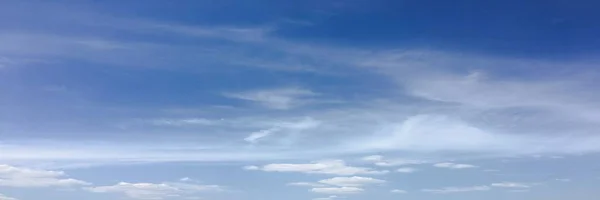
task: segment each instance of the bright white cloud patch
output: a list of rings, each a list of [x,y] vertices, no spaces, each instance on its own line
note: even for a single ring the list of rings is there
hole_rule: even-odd
[[[464,192],[483,191],[487,191],[491,189],[489,186],[474,186],[470,187],[448,187],[437,189],[424,189],[421,191],[425,192],[442,194],[445,193],[455,193]]]
[[[530,185],[525,183],[507,182],[503,182],[499,183],[492,183],[491,186],[494,187],[512,188],[528,188],[532,186]]]
[[[355,194],[360,193],[364,191],[364,189],[355,187],[331,187],[327,188],[312,188],[311,191],[315,193],[330,194]]]
[[[327,185],[319,183],[307,182],[291,182],[293,183],[289,183],[286,185],[293,186],[298,186],[315,187],[326,187]]]
[[[351,177],[336,177],[319,181],[321,183],[337,186],[348,187],[360,187],[365,185],[374,184],[379,184],[384,183],[387,181],[368,177],[364,177],[355,176]]]
[[[255,170],[259,170],[261,168],[257,166],[249,165],[251,166],[244,166],[243,169],[246,170],[251,171]]]
[[[285,110],[308,103],[310,97],[317,95],[317,94],[307,89],[291,87],[292,88],[284,88],[270,89],[250,91],[245,92],[233,93],[225,93],[225,97],[235,98],[244,100],[251,101],[258,103],[268,108],[274,109]]]
[[[68,187],[73,186],[90,185],[87,182],[75,179],[70,178],[66,178],[66,174],[61,171],[53,171],[41,170],[25,168],[21,168],[8,165],[0,165],[0,186],[11,187]]]
[[[323,160],[321,161],[305,164],[269,164],[262,167],[261,170],[269,172],[297,172],[306,173],[323,174],[346,175],[369,174],[384,174],[390,171],[382,171],[374,170],[369,168],[348,166],[344,161],[340,160]]]
[[[393,193],[402,194],[407,193],[407,191],[399,189],[394,189],[389,192]]]
[[[396,170],[397,172],[402,173],[412,173],[417,171],[419,170],[415,168],[405,167],[404,168],[400,168]]]
[[[18,200],[18,199],[11,197],[9,197],[0,193],[0,200]]]
[[[156,200],[166,199],[176,197],[189,197],[200,192],[211,191],[222,191],[221,187],[217,185],[204,185],[185,183],[170,182],[160,183],[133,183],[121,182],[115,185],[105,186],[89,187],[85,189],[91,192],[100,193],[119,193],[133,199]]]
[[[440,168],[458,169],[464,169],[473,168],[477,168],[478,166],[467,164],[459,164],[447,162],[443,163],[437,163],[432,166]]]

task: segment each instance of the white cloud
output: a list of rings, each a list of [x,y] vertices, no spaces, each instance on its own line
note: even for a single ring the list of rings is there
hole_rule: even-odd
[[[369,161],[376,162],[381,161],[383,160],[383,156],[379,155],[369,155],[371,156],[366,156],[362,158],[361,159],[365,161]]]
[[[9,197],[0,193],[0,200],[18,200],[18,199],[11,197]]]
[[[531,185],[523,183],[509,182],[502,182],[498,183],[492,183],[491,186],[494,187],[512,188],[527,188],[531,187]]]
[[[166,199],[176,197],[184,197],[207,191],[222,191],[222,187],[215,185],[203,185],[184,183],[171,182],[159,183],[133,183],[121,182],[115,185],[105,186],[89,187],[85,189],[91,192],[98,193],[118,193],[134,199],[157,200]]]
[[[400,159],[396,158],[392,159],[387,159],[380,155],[373,155],[369,156],[362,157],[361,160],[371,162],[378,166],[384,167],[397,166],[408,165],[412,165],[428,163],[428,162],[423,160],[405,159]]]
[[[360,187],[365,185],[374,184],[381,184],[387,182],[384,180],[382,180],[369,177],[364,177],[354,176],[352,177],[336,177],[328,179],[320,180],[319,183],[322,183],[336,186],[347,187]]]
[[[307,182],[291,182],[293,183],[289,183],[286,185],[293,186],[298,186],[315,187],[326,187],[327,185],[319,183]]]
[[[79,180],[75,179],[67,178],[65,173],[61,171],[53,171],[41,170],[25,168],[21,168],[8,165],[0,165],[0,186],[11,187],[67,187],[74,186],[89,185],[89,183]]]
[[[192,179],[188,177],[184,177],[179,180],[181,181],[185,181],[183,182],[188,181],[192,181]]]
[[[368,168],[360,167],[354,167],[346,165],[345,161],[339,160],[323,160],[315,162],[306,164],[269,164],[262,167],[261,170],[269,172],[299,172],[306,173],[323,174],[346,175],[369,174],[384,174],[390,171],[379,171]]]
[[[404,168],[400,168],[396,170],[397,172],[404,173],[412,173],[417,171],[419,170],[415,168],[405,167]]]
[[[365,190],[364,189],[355,187],[332,187],[328,188],[312,188],[311,191],[315,193],[332,194],[354,194],[361,193]]]
[[[479,167],[478,166],[467,164],[459,164],[447,162],[443,163],[437,163],[432,166],[436,167],[441,168],[460,169],[475,168]]]
[[[389,192],[394,193],[402,194],[407,193],[407,191],[399,189],[394,189]]]
[[[304,118],[296,121],[292,121],[276,122],[272,124],[270,128],[254,132],[247,136],[244,140],[251,143],[256,143],[265,138],[274,134],[279,133],[283,133],[288,135],[298,133],[318,127],[322,123],[319,121],[309,117]]]
[[[203,126],[211,125],[215,125],[218,121],[211,120],[202,118],[187,118],[183,119],[158,119],[150,120],[149,123],[154,125],[161,126],[192,126],[205,125]]]
[[[566,182],[570,182],[571,180],[572,179],[568,179],[562,178],[563,179],[560,178],[558,179],[554,179],[557,181]]]
[[[251,133],[250,135],[243,139],[246,141],[251,143],[255,143],[256,142],[260,139],[268,136],[274,132],[278,131],[278,129],[276,128],[272,128],[270,129],[262,130],[255,132]]]
[[[250,101],[256,102],[268,108],[281,110],[285,110],[305,104],[309,102],[308,96],[309,98],[318,94],[306,89],[293,87],[288,88],[284,88],[268,89],[251,91],[236,93],[229,93],[223,94],[227,97],[240,99]]]
[[[248,166],[244,166],[243,169],[246,170],[252,171],[255,170],[259,170],[260,168],[260,167],[252,165]]]
[[[424,189],[421,191],[425,192],[442,194],[445,193],[454,193],[463,192],[482,191],[487,191],[491,189],[490,187],[486,186],[473,186],[471,187],[447,187],[439,189]]]
[[[332,200],[338,198],[338,196],[334,195],[332,195],[328,197],[314,198],[312,199],[314,200]]]

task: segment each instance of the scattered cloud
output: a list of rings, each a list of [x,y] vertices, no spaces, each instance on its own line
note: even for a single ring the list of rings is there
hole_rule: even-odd
[[[179,180],[184,182],[187,181],[192,181],[192,179],[188,177],[184,177]]]
[[[0,200],[18,200],[18,199],[11,197],[9,197],[0,193]]]
[[[79,180],[70,178],[66,178],[67,175],[61,171],[53,171],[41,170],[25,168],[21,168],[8,165],[0,165],[0,186],[11,187],[66,187],[87,185],[91,184],[84,181]]]
[[[448,193],[470,192],[477,191],[487,191],[491,189],[489,186],[472,186],[470,187],[447,187],[439,189],[423,189],[422,191],[424,192],[441,194]]]
[[[327,188],[312,188],[311,191],[315,193],[330,194],[354,194],[361,193],[365,190],[364,189],[355,187],[331,187]]]
[[[294,87],[288,87],[290,88],[285,88],[267,89],[251,91],[235,93],[226,93],[224,94],[226,97],[233,98],[255,102],[265,107],[273,109],[282,110],[286,110],[309,103],[310,102],[309,97],[312,97],[318,94],[306,89]]]
[[[202,118],[187,118],[185,119],[160,119],[150,120],[149,123],[158,126],[184,126],[213,125],[217,123],[216,121]]]
[[[407,193],[407,191],[399,189],[394,189],[389,192],[393,193],[402,194]]]
[[[499,183],[492,183],[491,186],[494,187],[512,188],[528,188],[532,186],[530,185],[525,183],[507,182],[503,182]]]
[[[291,182],[293,183],[289,183],[286,185],[293,186],[298,186],[315,187],[326,187],[327,185],[319,183],[307,182]]]
[[[478,166],[467,164],[459,164],[447,162],[443,163],[437,163],[432,166],[440,168],[458,169],[464,169],[473,168],[477,168]]]
[[[400,168],[396,170],[397,172],[404,173],[412,173],[417,171],[419,170],[415,168],[405,167],[404,168]]]
[[[371,174],[384,174],[390,171],[382,171],[374,170],[369,168],[348,166],[343,160],[323,160],[315,162],[306,164],[269,164],[262,167],[261,170],[269,172],[299,172],[304,173],[323,174],[346,175]]]
[[[278,131],[278,129],[276,128],[272,128],[270,129],[262,130],[255,132],[251,133],[250,135],[243,139],[246,141],[251,143],[255,143],[260,139],[266,137],[270,135],[274,132]]]
[[[363,161],[366,161],[371,162],[378,166],[385,167],[397,166],[408,165],[414,165],[428,163],[428,161],[421,160],[407,159],[385,159],[383,156],[379,155],[370,155],[372,156],[367,156],[362,158]]]
[[[91,187],[83,188],[91,192],[98,193],[118,193],[134,199],[153,200],[158,200],[176,197],[187,197],[201,192],[214,191],[223,191],[222,187],[215,185],[202,185],[176,182],[154,183],[133,183],[121,182],[115,185]]]
[[[258,170],[261,168],[257,166],[249,165],[251,166],[244,166],[243,169],[246,170],[253,171],[254,170]]]
[[[570,182],[571,180],[572,179],[560,178],[559,179],[555,179],[556,181],[565,182]]]
[[[369,177],[364,177],[355,176],[351,177],[336,177],[319,181],[319,183],[322,183],[336,186],[347,187],[360,187],[365,185],[374,184],[381,184],[387,182],[384,180],[382,180]]]
[[[335,195],[330,195],[332,196],[317,198],[312,199],[315,200],[332,200],[338,198],[339,198],[339,197]]]

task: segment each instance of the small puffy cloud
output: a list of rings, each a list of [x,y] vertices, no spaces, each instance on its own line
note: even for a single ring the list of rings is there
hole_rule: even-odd
[[[467,164],[460,164],[454,163],[447,162],[443,163],[437,163],[432,166],[440,168],[459,169],[475,168],[479,167],[478,166]]]
[[[322,183],[330,185],[345,187],[359,187],[364,185],[373,184],[379,184],[384,183],[387,181],[368,177],[364,177],[354,176],[352,177],[336,177],[319,181],[319,183]]]
[[[312,188],[311,191],[315,193],[330,194],[355,194],[360,193],[364,191],[364,189],[355,187],[331,187],[327,188]]]
[[[18,200],[18,199],[11,197],[5,196],[7,195],[0,194],[0,200]]]
[[[402,194],[407,193],[407,191],[399,189],[394,189],[389,192],[393,193]]]
[[[415,168],[405,167],[404,168],[400,168],[396,170],[397,172],[404,173],[412,173],[417,171],[419,170]]]
[[[87,182],[75,179],[70,178],[66,178],[66,174],[61,171],[52,171],[42,170],[23,168],[16,167],[8,165],[0,165],[0,186],[11,187],[68,187],[73,186],[90,185]]]
[[[370,174],[384,174],[390,171],[382,171],[374,170],[369,168],[348,166],[343,160],[323,160],[315,162],[304,164],[269,164],[262,167],[261,170],[269,172],[296,172],[316,174],[322,174],[345,175]]]
[[[498,183],[492,183],[491,186],[494,187],[511,188],[527,188],[531,187],[531,185],[523,183],[509,182],[502,182]]]
[[[312,200],[332,200],[338,198],[339,198],[339,197],[335,195],[332,195],[328,197],[315,198]]]
[[[298,186],[315,187],[326,187],[327,185],[319,183],[307,182],[291,182],[293,183],[289,183],[286,185],[293,186]]]
[[[84,188],[88,191],[98,193],[119,193],[133,199],[154,200],[158,200],[176,197],[183,197],[195,194],[199,192],[208,191],[222,191],[221,187],[217,185],[201,185],[197,184],[165,182],[166,183],[133,183],[121,182],[115,185]]]
[[[255,102],[265,107],[272,109],[282,110],[286,110],[305,104],[309,102],[309,98],[318,94],[306,89],[293,87],[288,88],[284,88],[268,89],[251,91],[235,93],[225,93],[224,96],[231,98],[239,99],[249,101]]]
[[[259,170],[260,168],[260,167],[252,165],[248,165],[250,166],[244,166],[243,169],[246,170],[250,171]]]
[[[439,194],[450,193],[466,192],[481,191],[487,191],[491,189],[489,186],[473,186],[469,187],[448,187],[437,189],[424,189],[420,191],[426,192]]]

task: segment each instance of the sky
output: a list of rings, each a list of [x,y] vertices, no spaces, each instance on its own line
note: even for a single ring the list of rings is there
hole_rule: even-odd
[[[423,0],[330,0],[284,1],[262,0],[97,1],[87,0],[0,0],[0,200],[109,200],[117,199],[148,200],[263,200],[268,199],[315,200],[405,199],[410,200],[532,200],[597,199],[600,182],[600,62],[600,15],[598,2],[581,0],[482,1],[470,0],[441,1]]]

